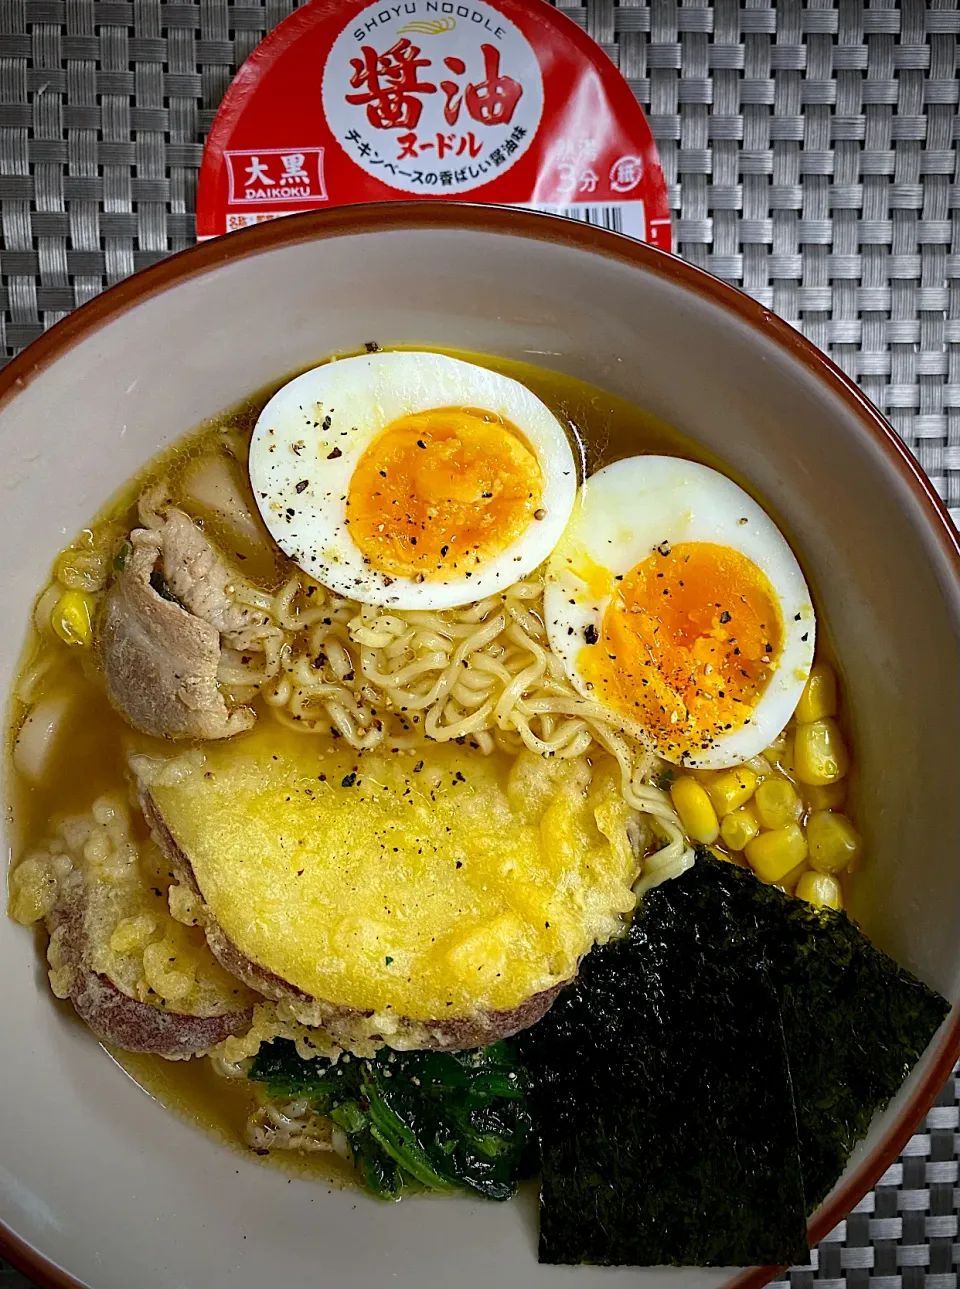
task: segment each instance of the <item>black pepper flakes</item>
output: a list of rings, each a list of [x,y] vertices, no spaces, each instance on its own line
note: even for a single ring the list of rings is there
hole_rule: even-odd
[[[309,485],[309,481],[305,479],[298,482],[295,486],[295,491],[299,494],[306,490]]]
[[[593,645],[599,642],[599,633],[596,626],[591,623],[584,628],[584,639],[588,645]]]
[[[342,455],[342,450],[338,447],[334,447],[331,452],[327,454],[327,458],[325,459],[331,460],[340,458]]]

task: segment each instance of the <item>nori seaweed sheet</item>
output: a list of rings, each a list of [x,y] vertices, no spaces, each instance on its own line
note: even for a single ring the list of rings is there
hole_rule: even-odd
[[[626,936],[589,954],[576,981],[540,1023],[519,1038],[533,1082],[532,1103],[542,1151],[540,1261],[558,1263],[743,1265],[793,1262],[805,1246],[805,1218],[839,1177],[853,1144],[898,1088],[946,1014],[947,1003],[871,945],[844,914],[815,909],[757,881],[748,871],[701,854],[693,870],[647,894]]]
[[[698,886],[701,897],[687,907],[686,916],[703,916],[722,901],[730,941],[751,957],[761,957],[781,1001],[781,1015],[796,1103],[805,1194],[811,1212],[834,1186],[854,1145],[865,1135],[873,1115],[897,1093],[948,1012],[949,1003],[871,943],[844,912],[816,908],[757,881],[749,870],[701,856],[695,868],[700,869],[700,883],[689,883],[676,894],[683,901]]]
[[[537,1076],[531,1102],[541,1133],[540,1260],[560,1263],[737,1265],[749,1254],[771,1263],[793,1261],[805,1247],[805,1213],[796,1125],[777,999],[760,969],[743,972],[738,961],[721,962],[692,926],[680,938],[640,921],[626,938],[588,956],[576,986],[562,995],[546,1019],[520,1037],[522,1052]]]

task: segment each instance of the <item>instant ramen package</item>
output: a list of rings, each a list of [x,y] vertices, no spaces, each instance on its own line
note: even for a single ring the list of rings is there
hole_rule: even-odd
[[[220,107],[204,153],[198,191],[197,232],[201,240],[288,214],[346,204],[412,199],[454,199],[511,205],[565,215],[673,250],[665,182],[649,125],[627,84],[592,38],[542,0],[402,0],[398,3],[371,3],[367,0],[312,0],[277,26],[244,63]]]

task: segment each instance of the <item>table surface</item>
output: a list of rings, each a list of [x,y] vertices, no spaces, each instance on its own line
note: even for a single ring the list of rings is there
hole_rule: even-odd
[[[931,478],[956,519],[960,518],[960,218],[957,0],[683,0],[561,0],[559,7],[596,39],[624,74],[648,116],[660,149],[681,256],[744,289],[827,351],[887,416]],[[100,289],[195,241],[194,199],[203,141],[219,102],[243,58],[297,4],[282,0],[0,0],[0,363]],[[826,1289],[958,1289],[960,1186],[960,1076],[955,1072],[899,1162],[789,1278],[799,1289],[815,1279]],[[27,1282],[0,1262],[0,1289],[23,1289]]]

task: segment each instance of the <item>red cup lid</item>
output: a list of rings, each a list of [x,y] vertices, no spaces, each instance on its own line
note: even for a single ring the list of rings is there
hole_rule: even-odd
[[[650,128],[630,89],[599,47],[574,23],[541,0],[402,0],[390,4],[363,0],[312,0],[276,27],[243,64],[220,107],[202,158],[197,205],[198,236],[207,238],[279,216],[336,205],[414,198],[492,202],[558,213],[604,226],[672,251],[672,235],[665,183]]]

